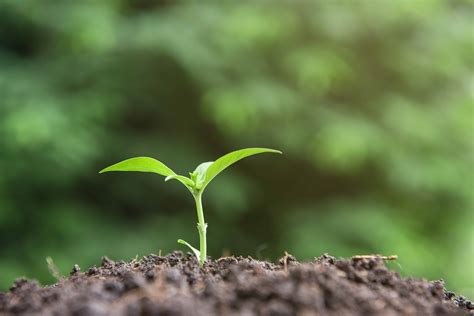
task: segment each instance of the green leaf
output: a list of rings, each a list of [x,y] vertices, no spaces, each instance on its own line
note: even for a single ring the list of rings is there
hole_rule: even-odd
[[[147,172],[154,173],[165,176],[176,175],[173,171],[161,162],[155,159],[147,157],[136,157],[134,158],[128,159],[108,167],[100,171],[99,173],[112,172],[123,172],[128,171],[143,172]]]
[[[165,181],[168,181],[174,179],[179,181],[183,184],[192,189],[193,187],[194,189],[195,184],[193,180],[187,177],[180,175],[170,175],[165,178]]]
[[[202,183],[202,191],[208,185],[211,180],[221,172],[231,165],[240,160],[247,157],[258,154],[265,153],[277,153],[281,154],[282,152],[277,150],[265,148],[246,148],[229,153],[221,157],[215,161],[206,168],[206,175],[204,180]],[[202,168],[204,169],[204,165]]]
[[[199,262],[200,256],[200,251],[195,248],[185,241],[181,239],[178,239],[177,242],[179,243],[187,246],[192,250],[196,257]]]
[[[193,173],[194,174],[196,175],[196,187],[197,189],[201,189],[205,181],[206,176],[208,168],[213,164],[212,160],[211,162],[206,162],[202,163],[197,167]]]

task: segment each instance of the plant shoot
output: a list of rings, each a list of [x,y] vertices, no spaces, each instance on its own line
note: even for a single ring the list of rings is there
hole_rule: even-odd
[[[199,250],[190,245],[189,243],[181,239],[177,242],[187,246],[193,251],[199,262],[200,266],[204,264],[207,254],[207,243],[206,239],[207,227],[207,223],[205,222],[204,213],[202,205],[202,196],[205,189],[210,182],[220,173],[228,167],[241,159],[254,155],[264,153],[277,153],[281,154],[281,151],[264,148],[248,148],[231,152],[214,161],[201,163],[194,171],[189,173],[189,177],[178,174],[161,162],[155,159],[147,157],[139,157],[128,159],[103,169],[100,173],[111,172],[124,171],[147,172],[159,174],[165,177],[165,181],[176,180],[182,183],[191,193],[195,201],[198,221],[197,226],[200,243]]]

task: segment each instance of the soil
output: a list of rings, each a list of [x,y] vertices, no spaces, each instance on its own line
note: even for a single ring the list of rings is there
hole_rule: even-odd
[[[442,281],[431,281],[409,278],[401,278],[398,273],[387,268],[381,256],[363,256],[346,260],[340,260],[325,254],[311,262],[299,263],[292,255],[287,255],[276,264],[242,257],[228,257],[208,261],[202,269],[191,254],[184,255],[180,252],[174,252],[166,256],[151,255],[128,262],[116,262],[104,257],[100,266],[91,268],[82,273],[76,264],[69,277],[60,279],[55,285],[42,287],[35,281],[18,279],[7,293],[0,292],[0,315],[72,315],[76,316],[117,315],[297,315],[305,316],[316,315],[473,315],[473,303],[446,290]]]

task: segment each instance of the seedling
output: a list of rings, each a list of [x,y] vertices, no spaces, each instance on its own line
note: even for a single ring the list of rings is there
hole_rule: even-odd
[[[163,163],[155,159],[147,157],[139,157],[128,159],[103,169],[100,173],[116,171],[125,171],[146,172],[155,173],[166,177],[165,181],[174,179],[182,183],[191,193],[195,201],[197,213],[198,221],[197,227],[200,241],[200,249],[198,250],[182,239],[178,239],[178,243],[186,245],[193,251],[199,262],[200,266],[204,264],[207,254],[207,244],[206,240],[207,224],[204,218],[204,214],[202,204],[202,194],[209,183],[220,173],[229,166],[242,159],[254,155],[264,153],[277,153],[281,154],[281,151],[264,148],[248,148],[231,152],[221,157],[215,161],[201,163],[194,171],[189,173],[189,177],[177,174]]]

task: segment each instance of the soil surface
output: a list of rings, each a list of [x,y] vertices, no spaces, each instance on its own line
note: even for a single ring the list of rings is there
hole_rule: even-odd
[[[203,268],[199,267],[195,258],[189,254],[184,256],[181,252],[174,252],[166,256],[151,255],[128,262],[116,262],[104,257],[100,267],[93,267],[81,273],[78,266],[74,266],[70,276],[62,279],[52,286],[42,287],[35,281],[18,279],[7,293],[0,292],[0,315],[72,315],[76,316],[117,315],[297,315],[305,316],[316,315],[473,315],[473,306],[470,301],[445,290],[442,281],[430,281],[408,278],[401,278],[398,273],[387,269],[381,257],[355,258],[348,260],[339,260],[325,254],[311,262],[298,263],[292,255],[287,255],[276,264],[242,257],[228,257],[208,261]]]

